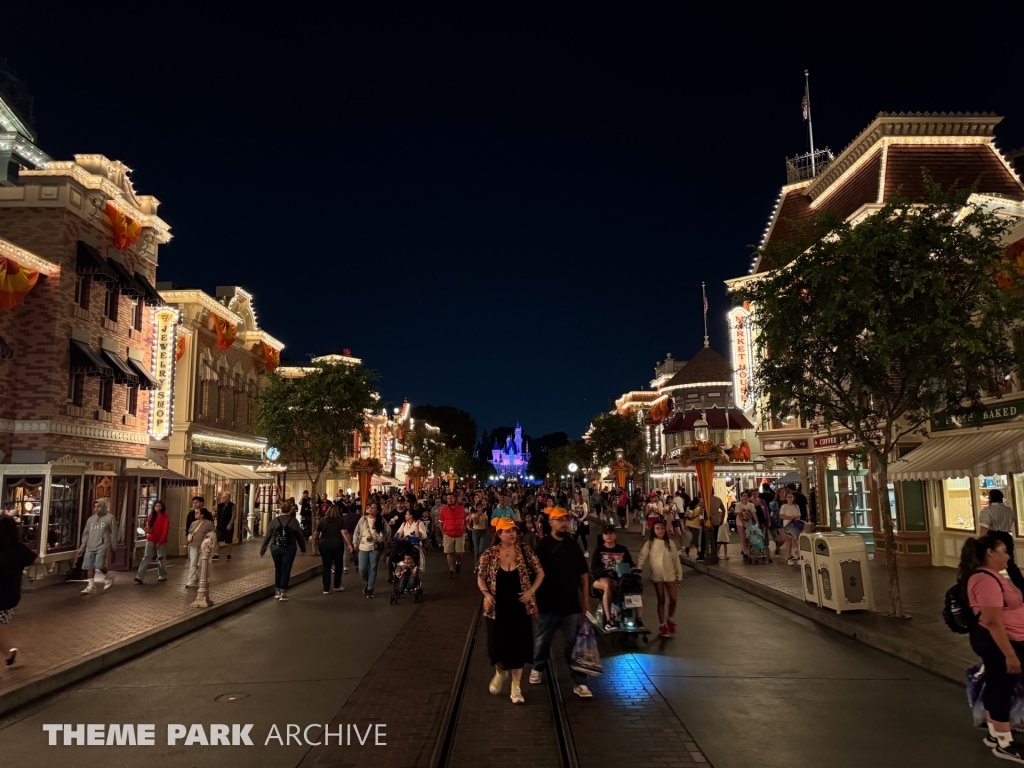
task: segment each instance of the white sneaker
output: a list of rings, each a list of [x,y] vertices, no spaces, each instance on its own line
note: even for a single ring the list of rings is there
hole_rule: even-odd
[[[508,672],[501,670],[496,670],[496,671],[489,684],[489,692],[494,695],[498,694],[502,691],[505,681],[508,677]]]
[[[589,552],[585,551],[584,554],[585,558],[589,558],[590,557]]]
[[[334,591],[339,592],[343,592],[345,591],[345,587],[343,586],[342,586],[335,588]]]
[[[282,602],[290,600],[289,599],[286,591],[283,591],[280,595],[278,599],[278,600]]]
[[[274,599],[279,599],[281,595],[281,590],[275,588],[275,592]]]
[[[113,574],[107,573],[103,588],[105,590],[107,590],[113,585],[115,578]]]
[[[91,594],[95,593],[96,590],[94,584],[91,582],[87,583],[89,584],[79,593],[84,595]]]
[[[511,693],[510,697],[513,704],[525,704],[525,699],[521,692],[521,686],[519,682],[513,681],[511,688]]]
[[[536,670],[531,670],[529,677],[529,683],[534,685],[539,684],[543,682],[543,678],[542,673]]]
[[[573,691],[576,695],[582,698],[587,699],[593,698],[593,695],[589,688],[585,685],[577,685],[579,686],[574,686]]]

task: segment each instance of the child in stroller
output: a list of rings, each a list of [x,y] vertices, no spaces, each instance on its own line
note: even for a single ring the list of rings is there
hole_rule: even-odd
[[[420,552],[418,547],[406,540],[400,540],[395,543],[389,559],[389,570],[393,577],[393,592],[390,599],[392,605],[396,604],[403,595],[413,594],[415,603],[421,602],[423,593],[420,581],[421,570],[420,565]]]
[[[752,563],[759,564],[770,563],[772,562],[769,551],[768,545],[766,544],[764,536],[759,525],[755,524],[745,526],[744,533],[749,546],[749,554],[744,557]]]

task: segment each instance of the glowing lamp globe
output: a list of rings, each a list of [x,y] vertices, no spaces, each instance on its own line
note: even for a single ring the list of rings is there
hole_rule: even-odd
[[[708,441],[710,437],[709,426],[705,419],[702,417],[696,420],[694,424],[694,440],[699,443]]]
[[[616,460],[620,461],[624,460],[624,450],[621,448],[616,448],[615,451]]]
[[[413,466],[417,468],[421,468],[421,459],[418,455],[413,458]]]
[[[578,469],[578,465],[574,463],[570,463],[568,466],[569,471],[573,473],[576,473]]]
[[[365,460],[370,458],[371,451],[371,447],[368,445],[362,445],[360,448],[360,458]]]

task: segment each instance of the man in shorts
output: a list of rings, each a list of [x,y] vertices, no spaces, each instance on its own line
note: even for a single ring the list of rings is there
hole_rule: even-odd
[[[82,569],[86,571],[88,584],[80,593],[86,595],[95,593],[96,571],[99,570],[104,578],[99,579],[103,584],[103,589],[110,589],[114,580],[113,574],[107,574],[107,558],[108,552],[113,543],[115,519],[103,506],[99,501],[94,501],[91,515],[87,523],[78,553],[83,556]]]
[[[460,570],[461,556],[465,549],[465,539],[466,515],[465,508],[456,502],[454,494],[450,493],[447,496],[447,503],[441,510],[439,516],[439,523],[443,538],[443,550],[447,558],[449,573],[449,578],[453,578]]]

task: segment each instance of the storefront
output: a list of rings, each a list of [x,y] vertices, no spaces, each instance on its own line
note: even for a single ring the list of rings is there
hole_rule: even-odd
[[[990,492],[997,489],[1003,493],[1005,503],[1017,512],[1016,538],[1024,529],[1021,506],[1024,501],[1024,420],[1024,398],[995,400],[978,412],[962,416],[938,414],[931,419],[931,436],[919,447],[906,453],[889,468],[889,479],[898,489],[903,500],[911,499],[925,509],[929,526],[930,564],[955,567],[959,560],[960,550],[966,538],[977,535],[981,512],[988,505]]]

